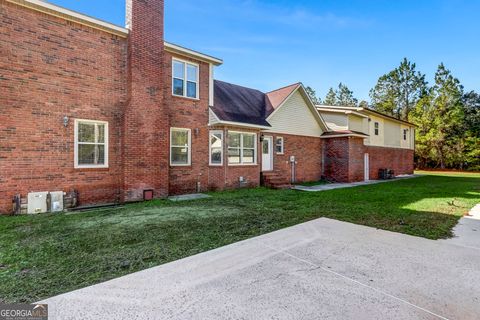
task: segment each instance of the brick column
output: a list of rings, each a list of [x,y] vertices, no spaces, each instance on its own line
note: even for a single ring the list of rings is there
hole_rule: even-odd
[[[126,7],[126,24],[130,31],[128,43],[128,99],[124,116],[123,154],[124,180],[124,201],[142,200],[144,189],[154,189],[154,197],[162,197],[168,195],[168,169],[169,127],[168,112],[164,105],[163,86],[164,23],[164,0],[127,0]]]

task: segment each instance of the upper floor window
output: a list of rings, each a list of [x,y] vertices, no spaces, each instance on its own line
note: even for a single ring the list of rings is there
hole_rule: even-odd
[[[74,152],[75,164],[75,168],[104,168],[108,167],[108,122],[76,119],[75,122],[75,147]]]
[[[379,124],[380,123],[376,122],[374,124],[374,131],[375,135],[379,135]]]
[[[170,137],[170,165],[175,166],[187,166],[191,164],[191,129],[175,128],[171,128]]]
[[[405,129],[403,131],[403,140],[405,140],[406,142],[407,138],[407,131],[409,130]]]
[[[256,164],[256,133],[250,133],[238,132],[228,131],[228,164]]]
[[[196,99],[198,98],[199,66],[195,64],[179,60],[173,59],[172,65],[173,71],[172,81],[173,95],[186,97]]]
[[[277,137],[276,140],[275,149],[276,147],[276,153],[279,154],[284,154],[284,138],[282,137]]]

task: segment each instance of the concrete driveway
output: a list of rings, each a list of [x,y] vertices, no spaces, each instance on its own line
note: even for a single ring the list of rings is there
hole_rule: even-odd
[[[478,319],[480,315],[480,250],[444,241],[433,241],[322,218],[167,264],[93,286],[48,299],[44,302],[49,304],[50,319],[369,319]]]

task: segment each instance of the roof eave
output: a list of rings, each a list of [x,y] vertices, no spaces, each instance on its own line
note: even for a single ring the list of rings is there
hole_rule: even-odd
[[[164,43],[165,49],[166,51],[183,55],[196,59],[218,66],[223,64],[223,60],[212,56],[201,53],[197,51],[186,48],[166,41]]]
[[[209,126],[222,125],[226,126],[230,126],[246,128],[261,129],[268,130],[272,128],[271,126],[267,126],[255,124],[246,123],[240,122],[229,121],[221,120],[217,120],[219,121],[213,123],[209,123]]]

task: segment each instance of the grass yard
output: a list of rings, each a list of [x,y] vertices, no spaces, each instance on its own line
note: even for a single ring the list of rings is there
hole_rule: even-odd
[[[212,198],[188,202],[155,201],[147,203],[128,205],[123,208],[98,210],[80,213],[51,215],[0,217],[0,302],[31,302],[178,259],[251,237],[321,217],[325,217],[433,239],[448,237],[459,218],[480,201],[480,174],[430,173],[426,176],[373,185],[311,193],[289,190],[247,189],[228,192],[212,193]]]

